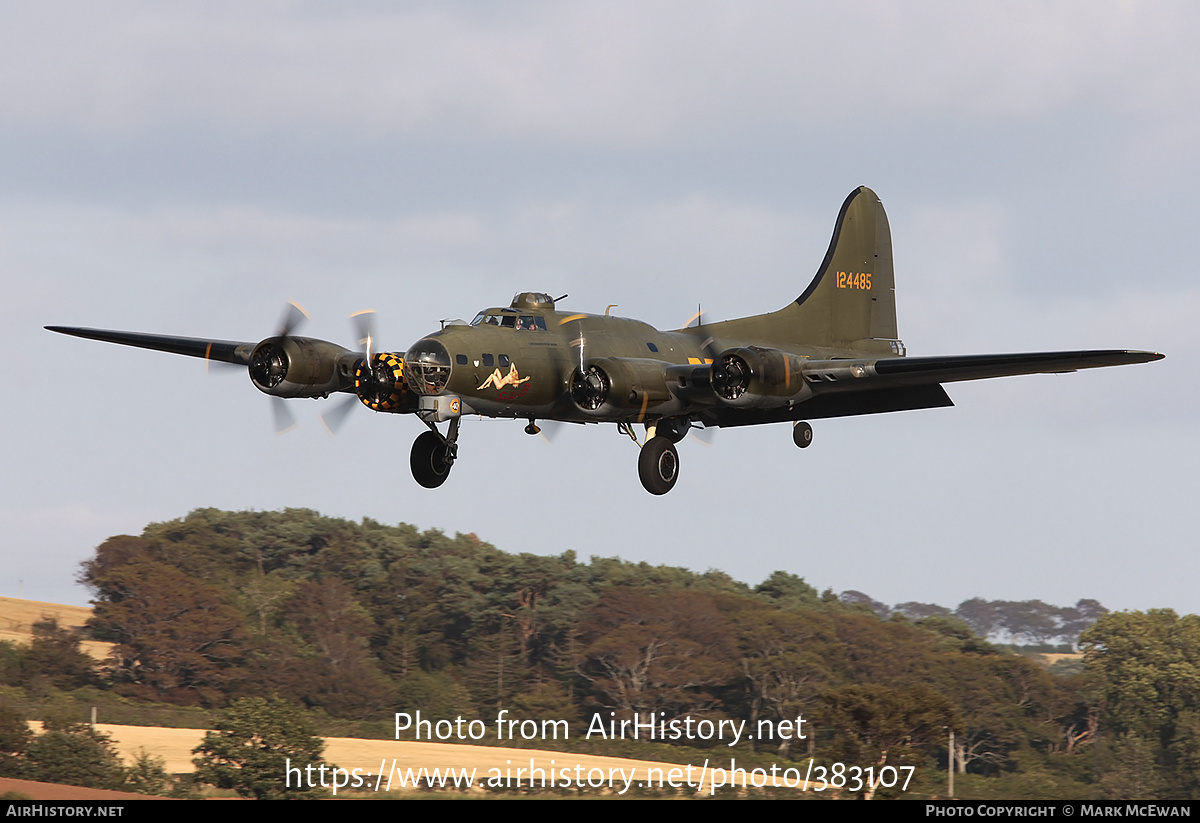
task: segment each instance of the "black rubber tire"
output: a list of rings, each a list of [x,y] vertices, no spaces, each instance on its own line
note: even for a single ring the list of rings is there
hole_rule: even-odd
[[[806,448],[811,444],[813,436],[813,431],[811,425],[802,421],[795,424],[793,431],[793,438],[795,445],[801,448]]]
[[[673,443],[665,437],[657,436],[652,438],[642,447],[638,463],[639,477],[645,489],[653,495],[664,495],[673,488],[678,477],[679,461],[677,452]]]
[[[441,486],[447,479],[453,463],[449,448],[441,436],[431,431],[423,432],[414,442],[410,456],[410,466],[414,478],[419,485],[432,489]]]

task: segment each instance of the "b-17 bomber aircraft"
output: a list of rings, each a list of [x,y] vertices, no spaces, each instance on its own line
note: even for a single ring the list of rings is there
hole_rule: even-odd
[[[527,420],[526,433],[538,434],[537,420],[614,424],[640,446],[639,475],[645,490],[659,496],[674,488],[680,467],[676,446],[693,427],[726,427],[789,422],[796,446],[808,447],[813,435],[807,420],[951,406],[943,383],[1034,373],[1054,373],[1159,360],[1163,354],[1129,350],[1072,351],[954,356],[908,357],[897,332],[891,235],[884,209],[874,191],[862,186],[851,193],[841,207],[827,253],[814,278],[795,301],[772,313],[666,331],[627,318],[563,311],[546,292],[518,293],[509,306],[484,309],[470,323],[451,320],[401,353],[373,351],[373,336],[362,314],[361,351],[293,334],[296,317],[286,317],[280,332],[257,343],[225,341],[48,325],[50,331],[245,366],[254,385],[282,405],[280,398],[326,398],[335,393],[349,393],[375,412],[414,415],[429,428],[414,441],[409,464],[418,484],[432,489],[444,484],[458,454],[460,421],[470,415]],[[638,440],[637,426],[644,426],[644,440]]]

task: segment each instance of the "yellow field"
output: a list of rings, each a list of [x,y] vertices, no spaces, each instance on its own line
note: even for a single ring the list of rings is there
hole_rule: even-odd
[[[479,780],[494,768],[500,774],[510,774],[515,779],[518,769],[541,768],[550,776],[567,768],[574,777],[578,765],[583,776],[593,769],[600,769],[606,780],[613,770],[621,770],[630,775],[645,776],[650,768],[661,768],[664,775],[680,764],[674,764],[549,751],[436,743],[345,738],[326,738],[324,761],[350,771],[358,768],[361,774],[378,774],[381,770],[436,769],[475,770]],[[165,759],[167,771],[174,773],[193,772],[192,751],[206,735],[204,730],[125,726],[98,724],[96,728],[112,736],[123,759],[129,762],[142,751]]]
[[[63,628],[80,629],[91,616],[93,610],[87,607],[73,606],[4,597],[0,597],[0,641],[9,641],[25,645],[31,641],[33,623],[52,618]],[[98,661],[106,661],[113,644],[84,640],[81,644],[81,649]]]

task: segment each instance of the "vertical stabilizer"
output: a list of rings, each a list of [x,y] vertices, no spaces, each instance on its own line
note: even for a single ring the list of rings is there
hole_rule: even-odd
[[[776,343],[862,351],[882,354],[899,353],[891,240],[887,217],[878,196],[869,188],[859,187],[847,197],[838,215],[829,248],[813,280],[797,299],[780,311],[714,325],[713,332],[732,337],[755,338]]]
[[[894,276],[890,230],[883,206],[876,194],[868,188],[860,187],[850,194],[841,207],[827,253],[813,280],[795,302],[796,311],[783,310],[795,318],[785,335],[793,342],[837,348],[879,350],[879,343],[884,341],[882,350],[887,351],[897,336]]]

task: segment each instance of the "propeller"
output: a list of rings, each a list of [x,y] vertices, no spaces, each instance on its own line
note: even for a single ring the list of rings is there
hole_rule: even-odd
[[[320,415],[321,422],[330,434],[335,434],[344,423],[352,409],[361,403],[376,411],[392,411],[404,402],[406,391],[403,382],[403,363],[400,357],[391,353],[375,351],[374,310],[363,310],[350,316],[355,329],[362,356],[357,362],[355,372],[355,392]]]
[[[274,386],[283,380],[287,373],[288,360],[280,343],[292,335],[309,317],[308,313],[296,302],[288,302],[278,324],[275,335],[257,346],[248,359],[240,362],[218,359],[210,356],[213,344],[209,344],[209,351],[204,354],[205,373],[228,373],[249,371],[252,379],[263,385]],[[297,425],[296,417],[282,397],[272,395],[270,399],[273,428],[277,434],[287,433]]]
[[[362,349],[365,359],[370,362],[374,337],[374,320],[375,314],[374,310],[362,310],[351,315],[351,320],[355,327],[359,345]]]
[[[300,325],[309,318],[309,315],[303,308],[293,301],[289,301],[282,316],[277,336],[285,338],[291,336]]]
[[[286,377],[288,368],[288,359],[280,342],[291,336],[310,316],[297,302],[290,301],[285,307],[275,336],[279,341],[261,344],[255,348],[248,365],[251,378],[258,384],[268,386],[276,386]],[[273,427],[276,434],[284,434],[296,427],[297,419],[282,397],[272,395],[271,404]]]
[[[286,374],[287,360],[277,342],[264,346],[260,344],[253,353],[249,362],[234,362],[212,358],[207,352],[204,359],[206,373],[219,372],[230,373],[246,368],[252,369],[252,377],[263,380],[265,385],[276,385]],[[309,317],[308,313],[296,302],[289,302],[285,307],[274,337],[286,339],[292,335]]]
[[[359,398],[355,395],[350,395],[340,400],[318,415],[320,421],[327,432],[331,435],[336,435],[354,407],[360,404]]]
[[[296,427],[297,421],[295,416],[288,406],[284,398],[273,395],[270,399],[274,431],[278,435],[284,434]]]
[[[362,355],[362,360],[356,365],[356,389],[364,373],[370,371],[371,355],[375,337],[374,330],[375,311],[368,309],[353,313],[350,317]],[[319,418],[323,426],[330,435],[336,435],[354,407],[360,405],[360,393],[356,391],[320,414]]]
[[[255,348],[248,365],[251,378],[257,385],[273,388],[285,379],[288,369],[288,359],[282,344],[308,318],[308,314],[296,302],[288,302],[275,337],[261,343]]]
[[[586,347],[587,342],[580,322],[579,327],[579,336],[570,342],[571,347],[577,347],[579,351],[579,364],[571,379],[570,396],[579,407],[586,410],[594,410],[600,407],[608,396],[611,387],[608,376],[596,366],[587,364]]]
[[[720,350],[716,349],[714,338],[710,336],[701,339],[700,345],[705,357],[710,361],[715,361]],[[687,321],[682,328],[693,328],[700,330],[705,324],[705,315],[698,304],[697,310]]]

